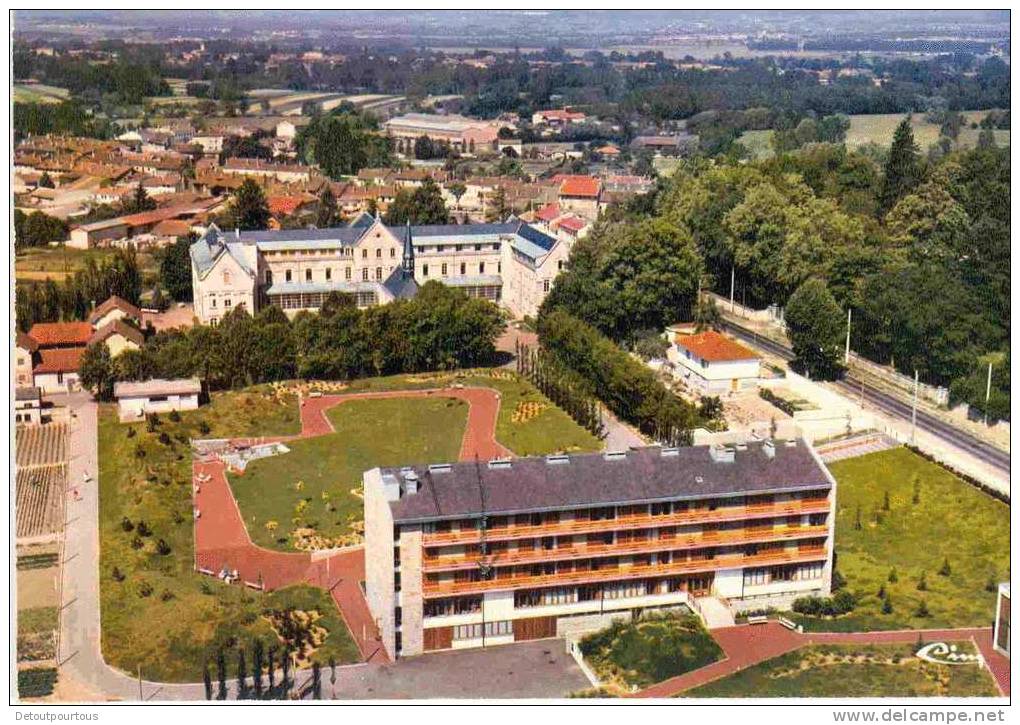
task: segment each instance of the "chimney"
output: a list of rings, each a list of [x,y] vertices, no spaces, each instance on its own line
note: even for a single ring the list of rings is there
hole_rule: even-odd
[[[420,488],[420,480],[416,472],[412,469],[402,469],[403,479],[404,483],[403,488],[403,493],[406,495],[412,495],[417,493]]]
[[[719,444],[715,444],[710,447],[710,456],[713,461],[719,463],[731,463],[735,461],[735,448],[731,446],[726,446]]]
[[[382,476],[383,492],[385,499],[389,502],[394,502],[399,500],[401,496],[401,489],[400,484],[396,477],[391,474],[385,474]]]
[[[776,450],[774,441],[771,439],[767,439],[762,445],[762,450],[766,457],[770,459],[774,459]]]

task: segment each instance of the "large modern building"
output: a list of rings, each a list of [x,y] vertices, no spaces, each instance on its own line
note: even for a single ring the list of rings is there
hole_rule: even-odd
[[[462,153],[473,153],[485,150],[495,151],[500,124],[497,122],[473,119],[457,115],[445,115],[418,113],[409,113],[389,120],[383,123],[383,129],[393,139],[397,151],[401,153],[412,154],[416,140],[426,136],[435,141],[449,143],[452,148]]]
[[[493,224],[437,225],[390,227],[365,213],[346,226],[337,228],[223,233],[213,225],[190,249],[195,314],[202,323],[215,324],[238,305],[252,312],[274,303],[291,316],[302,310],[317,310],[330,292],[336,291],[355,295],[359,306],[365,307],[415,295],[418,286],[432,279],[464,290],[467,294],[503,304],[516,316],[535,315],[569,254],[568,244],[520,221]]]
[[[796,596],[830,594],[836,483],[808,443],[794,440],[674,449],[652,447],[626,452],[555,456],[369,470],[364,475],[366,592],[386,650],[392,656],[410,656],[430,651],[562,636],[605,626],[612,616],[638,609],[686,606],[697,611],[699,597],[725,598],[734,611],[789,606]]]

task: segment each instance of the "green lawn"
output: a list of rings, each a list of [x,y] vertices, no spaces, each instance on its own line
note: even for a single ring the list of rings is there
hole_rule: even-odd
[[[86,263],[91,259],[97,264],[114,255],[115,249],[93,249],[85,250],[56,246],[46,246],[19,250],[15,257],[15,276],[18,281],[53,279],[59,281],[85,267]],[[153,254],[149,252],[138,252],[138,261],[141,272],[146,279],[155,278],[158,273],[158,264]]]
[[[55,656],[55,632],[58,626],[58,610],[56,606],[50,607],[36,607],[21,609],[17,611],[17,654],[19,661],[28,660],[42,660],[51,658]]]
[[[632,622],[614,622],[611,626],[583,638],[580,645],[585,658],[610,692],[625,692],[634,687],[641,688],[702,667],[720,659],[722,650],[695,616],[675,613],[649,614],[640,620]]]
[[[335,433],[288,443],[290,453],[259,460],[249,464],[243,475],[230,475],[230,482],[250,535],[257,544],[270,548],[292,551],[303,547],[294,530],[307,529],[306,535],[322,537],[315,549],[353,543],[362,527],[362,498],[354,493],[361,488],[363,472],[373,467],[455,461],[457,457],[466,425],[468,406],[465,401],[448,398],[422,398],[418,399],[369,399],[348,401],[327,411]]]
[[[242,392],[215,394],[210,405],[183,414],[177,423],[164,416],[156,432],[148,433],[145,423],[119,424],[113,406],[102,406],[99,423],[100,503],[102,650],[108,663],[134,675],[140,663],[145,678],[162,681],[200,681],[204,664],[219,649],[249,644],[255,636],[264,638],[269,645],[275,638],[263,611],[280,606],[276,602],[291,595],[285,589],[268,595],[225,585],[193,572],[193,539],[191,514],[189,437],[252,436],[298,432],[299,426],[296,399],[292,396],[277,397],[264,387]],[[339,662],[357,661],[356,650],[345,627],[335,618],[322,620],[330,632],[325,642],[340,655]],[[313,590],[316,609],[333,615],[335,608],[325,591]],[[144,537],[138,535],[138,522],[143,520],[152,533]],[[164,556],[156,549],[161,538],[171,548]],[[158,441],[162,431],[170,435],[170,445]],[[132,531],[123,531],[122,519],[131,521]],[[237,657],[227,656],[232,668]],[[115,566],[122,580],[113,576]]]
[[[730,676],[684,693],[683,697],[700,698],[741,697],[748,698],[795,697],[995,697],[999,694],[991,676],[984,667],[974,664],[948,666],[932,664],[914,657],[915,646],[909,645],[817,645],[804,648],[751,667]],[[961,652],[974,653],[973,644],[960,641],[957,645]]]
[[[847,588],[858,595],[859,604],[853,613],[833,620],[797,617],[807,629],[843,631],[976,626],[990,626],[997,594],[988,585],[1009,579],[1009,507],[907,449],[899,448],[832,463],[829,468],[837,480],[836,569],[845,577]],[[878,592],[883,586],[891,601],[893,612],[884,615]],[[917,607],[924,600],[931,616],[916,617]],[[947,577],[938,573],[946,558],[951,568]],[[922,571],[925,575],[927,590],[917,590]],[[890,511],[883,511],[885,493],[889,495]],[[920,502],[913,503],[915,477]],[[862,527],[856,528],[858,507]],[[888,581],[894,568],[896,581]]]

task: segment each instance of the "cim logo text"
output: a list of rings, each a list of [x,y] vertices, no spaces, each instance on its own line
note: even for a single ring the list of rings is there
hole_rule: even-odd
[[[957,646],[940,642],[936,642],[924,646],[916,652],[916,656],[921,659],[936,664],[953,665],[978,664],[982,662],[982,655],[957,652]]]

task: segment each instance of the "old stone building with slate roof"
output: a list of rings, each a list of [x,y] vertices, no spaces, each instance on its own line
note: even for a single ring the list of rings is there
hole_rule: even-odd
[[[292,316],[301,310],[317,310],[331,291],[354,294],[360,307],[371,306],[414,295],[419,285],[431,280],[462,289],[470,296],[484,298],[502,304],[515,316],[534,315],[566,260],[569,249],[563,242],[518,220],[491,224],[435,225],[391,227],[364,213],[348,225],[338,228],[242,232],[221,230],[213,226],[190,248],[195,314],[202,323],[215,324],[238,305],[253,313],[273,303]]]

